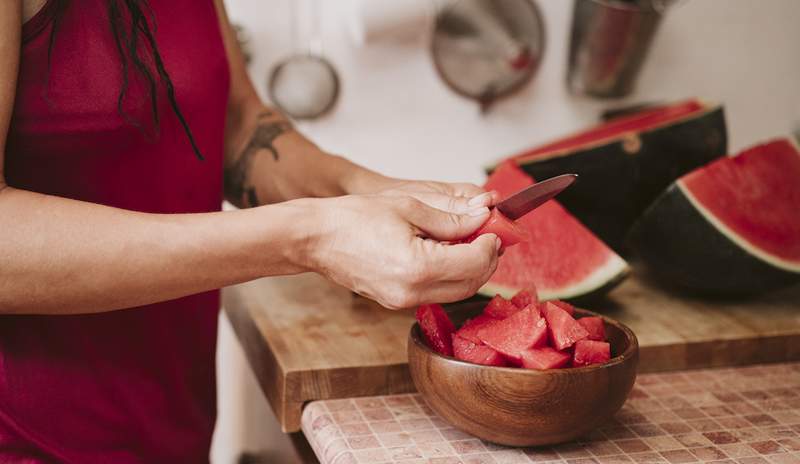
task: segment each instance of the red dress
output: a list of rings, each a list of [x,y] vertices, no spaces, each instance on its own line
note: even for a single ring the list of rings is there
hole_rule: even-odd
[[[206,160],[197,160],[161,86],[159,100],[161,121],[158,135],[135,127],[117,112],[117,100],[122,83],[121,61],[110,29],[106,0],[69,1],[56,34],[48,79],[47,48],[53,10],[52,0],[24,26],[20,73],[5,162],[6,181],[12,187],[138,211],[157,213],[187,213],[217,211],[221,206],[223,137],[229,82],[228,65],[212,0],[151,0],[160,52],[176,89],[177,100]],[[0,462],[137,463],[206,463],[215,419],[215,351],[219,292],[209,292],[163,303],[102,314],[66,316],[0,316]],[[127,114],[146,125],[151,119],[142,80],[132,74],[124,106]]]

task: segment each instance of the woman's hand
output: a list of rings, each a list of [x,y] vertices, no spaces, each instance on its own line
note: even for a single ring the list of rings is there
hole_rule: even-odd
[[[488,279],[496,269],[499,240],[494,234],[483,235],[469,244],[448,244],[443,242],[457,240],[468,236],[488,219],[489,210],[484,206],[470,209],[465,207],[461,214],[434,208],[422,200],[394,191],[385,194],[348,196],[327,199],[303,200],[314,211],[307,217],[314,222],[312,236],[308,243],[307,266],[336,282],[391,309],[407,308],[423,303],[456,301],[473,295]],[[425,193],[439,203],[449,195]]]

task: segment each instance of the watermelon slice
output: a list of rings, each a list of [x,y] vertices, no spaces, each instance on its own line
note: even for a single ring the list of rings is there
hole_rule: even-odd
[[[722,107],[693,99],[657,107],[647,108],[640,112],[618,118],[534,149],[526,151],[511,158],[533,177],[543,179],[569,172],[579,173],[581,179],[559,196],[559,201],[586,226],[612,247],[619,249],[629,228],[650,203],[676,178],[727,153],[727,136],[724,116]]]
[[[491,347],[481,344],[477,344],[460,336],[457,333],[453,335],[452,342],[454,356],[458,359],[478,364],[493,366],[506,366],[507,363],[502,355]]]
[[[525,289],[521,290],[511,298],[511,302],[517,307],[521,309],[527,306],[532,305],[538,304],[538,297],[537,291],[534,286],[529,289]]]
[[[521,352],[527,348],[543,346],[547,341],[547,324],[534,308],[527,307],[506,318],[484,326],[478,333],[480,341],[496,350],[517,364],[521,363]]]
[[[476,344],[481,344],[483,343],[478,336],[479,330],[487,324],[496,321],[497,319],[485,314],[481,314],[474,318],[466,321],[456,333],[459,336]]]
[[[527,229],[530,239],[507,250],[499,261],[498,268],[487,284],[479,292],[487,296],[499,294],[509,299],[520,290],[535,286],[541,300],[587,298],[604,293],[621,281],[628,273],[628,264],[598,239],[555,201],[550,201],[517,220],[517,224]],[[504,198],[533,183],[532,179],[511,162],[499,166],[485,185],[486,190],[495,190]]]
[[[551,347],[543,347],[524,350],[521,354],[522,366],[526,368],[543,370],[548,369],[562,368],[567,366],[572,357],[569,353],[558,351]]]
[[[572,364],[575,367],[580,367],[595,364],[602,364],[608,362],[610,359],[610,345],[606,342],[587,340],[580,340],[575,345],[574,354]]]
[[[574,306],[569,303],[563,301],[557,300],[552,300],[549,302],[559,307],[564,310],[571,316],[573,316],[575,312],[575,310]]]
[[[573,318],[563,309],[549,302],[544,304],[542,312],[547,322],[551,342],[553,347],[560,351],[570,347],[578,341],[586,339],[590,334]]]
[[[429,304],[420,306],[417,310],[416,317],[425,339],[429,347],[438,353],[449,356],[453,356],[452,337],[455,328],[452,322],[449,318],[441,305],[437,304]]]
[[[492,233],[498,236],[501,241],[501,250],[517,244],[528,239],[528,232],[514,221],[508,218],[495,208],[493,208],[487,221],[464,242],[471,242],[479,236],[488,233]]]
[[[605,341],[606,339],[604,323],[602,317],[584,317],[576,320],[588,333],[588,339],[596,341]]]
[[[748,149],[733,157],[722,158],[679,179],[656,200],[639,221],[631,233],[631,245],[655,273],[678,285],[700,292],[728,295],[739,294],[755,294],[800,282],[800,149],[793,139],[786,138],[771,141]]]
[[[499,295],[495,295],[485,308],[483,313],[496,319],[504,319],[519,311],[521,309],[508,300]]]

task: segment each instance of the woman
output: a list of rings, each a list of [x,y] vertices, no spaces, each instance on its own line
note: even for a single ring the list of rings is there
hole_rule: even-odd
[[[7,0],[0,3],[0,462],[137,463],[206,462],[215,418],[214,358],[219,288],[259,277],[315,271],[389,308],[411,307],[421,302],[452,301],[471,295],[495,270],[499,240],[485,234],[471,244],[449,245],[444,242],[469,235],[486,219],[493,196],[472,185],[401,181],[382,176],[322,151],[293,129],[287,120],[258,100],[220,0]],[[220,213],[223,196],[243,209]]]

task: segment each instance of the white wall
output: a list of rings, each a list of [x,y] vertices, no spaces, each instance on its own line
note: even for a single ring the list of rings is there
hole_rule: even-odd
[[[346,0],[317,0],[322,4],[325,52],[339,69],[343,87],[338,107],[330,116],[316,122],[300,124],[303,131],[326,149],[343,154],[360,163],[396,177],[482,182],[482,164],[594,123],[600,110],[613,103],[569,96],[563,86],[572,2],[567,0],[538,0],[547,28],[547,51],[535,81],[511,100],[498,103],[487,116],[481,116],[474,104],[451,93],[438,79],[424,47],[424,37],[402,45],[353,46],[346,32],[342,16]],[[670,12],[658,34],[634,95],[615,103],[678,99],[693,95],[723,102],[726,107],[730,146],[734,151],[765,138],[788,133],[800,126],[800,0],[689,0]],[[219,366],[220,388],[220,417],[213,455],[217,464],[231,462],[242,448],[264,449],[275,443],[275,425],[228,326],[223,323],[220,334]],[[265,96],[266,74],[273,64],[290,51],[288,2],[300,0],[227,0],[230,17],[248,29],[255,53],[250,72],[260,92]]]

